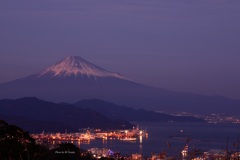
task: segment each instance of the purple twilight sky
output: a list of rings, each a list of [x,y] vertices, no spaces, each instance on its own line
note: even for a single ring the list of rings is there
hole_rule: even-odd
[[[66,56],[73,55],[80,56],[110,71],[115,71],[127,76],[136,81],[149,85],[178,91],[191,92],[209,95],[221,95],[240,99],[240,0],[203,0],[199,1],[187,0],[76,0],[40,0],[36,1],[28,0],[0,0],[0,83],[5,82],[31,74],[36,73]]]

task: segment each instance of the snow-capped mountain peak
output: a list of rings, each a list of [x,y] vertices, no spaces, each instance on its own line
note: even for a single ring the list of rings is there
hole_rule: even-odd
[[[53,75],[53,77],[61,77],[76,76],[74,77],[82,76],[95,77],[93,78],[104,77],[110,77],[124,79],[129,79],[117,73],[111,72],[104,69],[93,64],[82,58],[78,56],[70,56],[68,57],[67,57],[46,69],[41,72],[38,76],[41,77],[45,75]]]

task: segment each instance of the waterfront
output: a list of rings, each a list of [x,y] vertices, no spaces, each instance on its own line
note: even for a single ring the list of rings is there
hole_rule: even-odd
[[[181,152],[185,145],[188,139],[189,150],[198,149],[207,151],[211,149],[218,149],[223,150],[228,146],[229,151],[237,151],[237,148],[233,144],[237,142],[237,138],[240,133],[240,125],[234,124],[217,124],[195,123],[139,123],[140,129],[147,129],[148,136],[137,137],[136,141],[122,141],[118,139],[113,138],[99,139],[94,139],[86,141],[68,141],[75,144],[79,147],[84,149],[95,148],[109,148],[114,151],[120,152],[122,156],[123,155],[130,155],[133,153],[139,153],[145,156],[149,156],[153,153],[159,153],[165,151],[170,155],[175,156]],[[52,142],[56,144],[60,141],[56,140]]]
[[[236,147],[232,143],[236,143],[238,135],[240,135],[240,125],[234,124],[217,124],[195,123],[143,123],[139,125],[143,128],[147,128],[149,134],[147,138],[143,138],[141,143],[139,138],[136,142],[124,142],[115,140],[99,141],[93,141],[88,144],[81,144],[80,147],[83,148],[99,147],[100,148],[111,148],[112,150],[119,151],[124,155],[134,153],[141,153],[146,156],[149,156],[153,153],[159,153],[165,150],[170,154],[178,154],[184,147],[186,143],[187,138],[190,138],[189,143],[189,150],[196,149],[208,150],[213,149],[223,149],[226,145],[228,138],[228,146],[229,150],[236,150]]]

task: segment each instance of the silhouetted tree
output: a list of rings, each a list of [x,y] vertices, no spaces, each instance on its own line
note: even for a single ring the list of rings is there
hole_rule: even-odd
[[[35,152],[31,149],[35,147],[35,140],[26,132],[20,128],[14,125],[10,125],[4,121],[2,120],[0,120],[0,149],[1,147],[0,154],[0,159],[24,159],[28,160],[32,159],[32,153]]]

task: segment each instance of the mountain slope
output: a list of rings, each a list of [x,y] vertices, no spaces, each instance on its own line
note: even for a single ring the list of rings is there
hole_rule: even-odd
[[[87,100],[82,100],[74,104],[76,106],[81,108],[90,109],[98,112],[109,118],[114,119],[124,119],[130,121],[145,121],[143,122],[150,121],[156,122],[159,121],[164,121],[164,122],[168,121],[187,122],[204,122],[204,120],[199,118],[183,116],[173,116],[165,114],[152,111],[148,111],[143,109],[134,109],[129,107],[117,105],[112,103],[96,99],[91,99]]]
[[[164,89],[151,87],[137,83],[117,73],[107,71],[79,57],[68,57],[63,60],[37,74],[26,77],[6,83],[0,84],[0,99],[7,98],[17,98],[33,96],[38,98],[55,102],[61,102],[63,101],[73,103],[81,99],[99,99],[136,108],[144,108],[149,110],[176,111],[183,111],[199,113],[229,113],[240,114],[240,100],[229,99],[229,98],[218,96],[207,96],[190,93],[176,92]]]
[[[36,120],[20,116],[8,116],[0,114],[0,120],[3,120],[11,124],[13,124],[19,126],[25,130],[32,133],[41,133],[43,130],[49,132],[65,132],[67,128],[68,131],[78,131],[77,128],[74,128],[61,122],[57,121],[56,121]]]
[[[0,100],[0,115],[22,118],[28,119],[36,121],[47,122],[55,123],[56,126],[63,124],[66,126],[70,126],[71,128],[65,128],[70,130],[73,127],[76,131],[80,128],[85,128],[89,127],[94,128],[130,128],[133,126],[129,123],[124,121],[120,121],[112,120],[102,115],[95,111],[88,109],[81,109],[69,104],[58,104],[41,100],[36,98],[23,98],[15,100]],[[40,130],[37,127],[36,125],[36,130]]]

